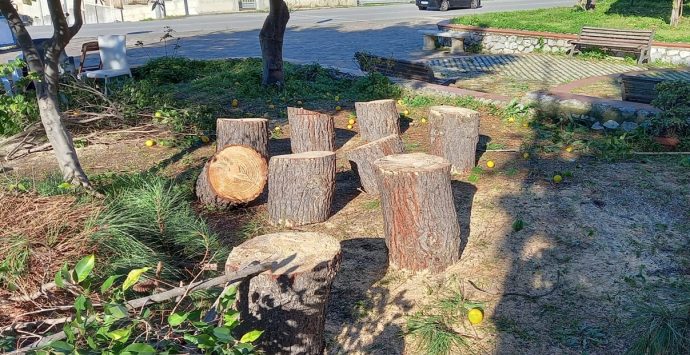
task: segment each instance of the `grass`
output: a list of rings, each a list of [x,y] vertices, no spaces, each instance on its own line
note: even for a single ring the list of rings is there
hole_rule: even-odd
[[[690,352],[690,300],[687,296],[670,306],[665,305],[658,301],[653,303],[644,303],[637,311],[632,321],[629,325],[630,332],[634,334],[633,338],[636,339],[628,350],[626,354],[681,354]]]
[[[558,33],[574,34],[579,33],[582,26],[590,26],[610,28],[637,29],[655,29],[655,41],[690,43],[690,21],[686,17],[676,29],[669,25],[672,1],[638,0],[598,0],[595,11],[583,11],[577,8],[556,8],[483,14],[459,17],[452,20],[451,23],[483,27],[538,31]],[[685,2],[684,14],[690,14],[690,3]]]

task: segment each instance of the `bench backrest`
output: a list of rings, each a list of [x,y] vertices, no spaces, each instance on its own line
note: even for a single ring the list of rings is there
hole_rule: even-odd
[[[623,101],[629,101],[650,104],[657,96],[656,86],[665,80],[665,79],[635,75],[622,74],[620,78],[621,79],[622,97]]]
[[[378,72],[384,75],[431,82],[435,81],[434,73],[431,67],[424,63],[410,61],[377,56],[361,52],[357,52],[354,57],[357,60],[361,70],[367,72]]]
[[[582,29],[578,37],[579,41],[595,42],[615,46],[615,45],[632,46],[650,46],[654,35],[654,30],[638,30],[616,29],[589,27],[585,26]]]

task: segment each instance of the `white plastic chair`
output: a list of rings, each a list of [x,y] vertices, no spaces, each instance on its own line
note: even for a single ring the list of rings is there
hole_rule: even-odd
[[[88,78],[97,79],[104,79],[105,83],[105,93],[107,96],[107,88],[110,78],[122,76],[128,76],[132,77],[131,70],[127,60],[126,45],[126,36],[122,35],[107,35],[98,37],[99,53],[102,64],[102,69],[82,73]]]

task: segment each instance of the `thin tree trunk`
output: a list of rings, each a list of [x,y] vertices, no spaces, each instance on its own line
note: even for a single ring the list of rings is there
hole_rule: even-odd
[[[262,84],[265,85],[275,84],[282,85],[284,81],[283,64],[283,40],[286,27],[290,17],[288,8],[284,0],[270,0],[270,11],[263,25],[260,35],[260,44],[262,53],[263,65],[263,75]]]
[[[671,26],[676,27],[680,24],[680,21],[682,16],[683,0],[673,0],[673,8],[672,13],[670,18],[670,22]]]

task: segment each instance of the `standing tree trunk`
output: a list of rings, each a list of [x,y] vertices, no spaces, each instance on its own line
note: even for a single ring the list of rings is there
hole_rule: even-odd
[[[269,220],[271,224],[292,227],[326,221],[330,215],[335,183],[336,165],[336,156],[334,152],[320,151],[312,151],[295,154],[274,156],[269,161],[269,181],[268,204]]]
[[[287,111],[290,128],[290,137],[291,149],[293,153],[300,153],[310,151],[335,151],[335,128],[333,118],[329,115],[299,108],[288,107]]]
[[[263,70],[262,85],[268,85],[274,84],[281,85],[284,83],[283,60],[283,41],[285,30],[290,17],[288,8],[284,0],[270,0],[270,9],[267,17],[260,32],[260,44],[262,53],[263,65]]]
[[[677,27],[680,23],[682,16],[683,4],[683,0],[672,0],[673,2],[673,6],[672,13],[670,18],[670,22],[671,26]]]
[[[397,135],[400,133],[399,122],[399,114],[394,100],[386,99],[367,102],[356,102],[355,104],[357,119],[359,122],[360,134],[363,139],[368,142],[374,141],[393,134]]]
[[[432,106],[429,111],[429,132],[430,142],[429,153],[435,155],[446,158],[452,165],[452,173],[462,173],[470,170],[475,166],[476,160],[476,151],[479,138],[480,114],[475,111],[463,108],[448,106]]]
[[[378,195],[379,191],[377,187],[375,169],[372,163],[382,157],[393,154],[398,154],[404,152],[404,145],[401,139],[398,135],[390,135],[380,139],[360,146],[348,152],[347,156],[353,171],[359,176],[361,185],[367,194]]]
[[[18,13],[9,0],[1,0],[0,5],[0,10],[8,21],[11,29],[24,53],[29,72],[37,74],[38,80],[34,81],[41,120],[48,139],[55,153],[64,181],[77,185],[91,188],[90,183],[80,164],[72,139],[64,124],[58,102],[59,72],[60,56],[67,44],[81,28],[83,21],[81,9],[82,0],[73,0],[73,11],[74,24],[69,27],[60,0],[49,0],[48,5],[53,25],[53,36],[49,41],[43,54],[40,54]]]
[[[231,119],[218,118],[216,127],[217,141],[217,152],[229,145],[245,145],[253,148],[267,159],[268,155],[268,120],[261,118]]]
[[[415,271],[428,269],[433,272],[440,272],[459,260],[461,239],[459,226],[451,188],[450,175],[450,163],[443,158],[422,153],[389,155],[374,162],[377,172],[377,180],[384,220],[384,230],[389,256],[389,264],[396,267]]]
[[[340,264],[341,256],[340,243],[334,238],[325,234],[305,232],[286,232],[259,236],[234,248],[228,257],[225,267],[226,274],[235,272],[252,261],[271,259],[276,261],[269,270],[241,283],[238,289],[238,309],[241,315],[243,331],[258,329],[265,331],[257,343],[266,354],[290,354],[311,355],[324,354],[324,334],[326,310],[332,284]]]

